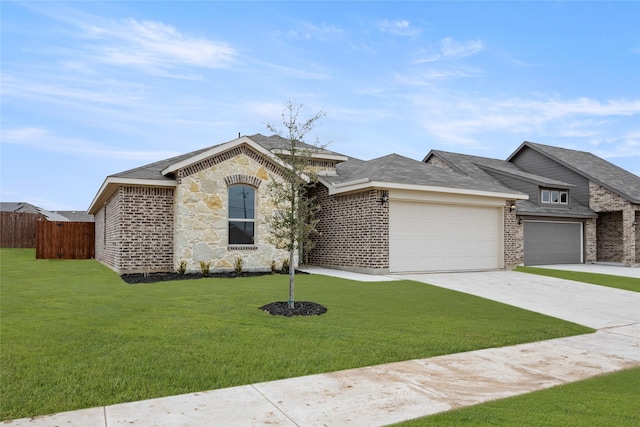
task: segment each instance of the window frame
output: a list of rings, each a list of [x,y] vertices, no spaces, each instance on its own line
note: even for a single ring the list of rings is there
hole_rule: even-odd
[[[546,188],[540,190],[540,204],[549,205],[559,205],[568,206],[569,202],[569,191],[562,189],[554,189]]]
[[[256,231],[257,198],[257,188],[246,183],[236,183],[238,184],[229,185],[227,189],[227,242],[228,246],[240,247],[251,247],[255,245]],[[246,218],[246,212],[245,214],[245,218],[232,216],[232,190],[239,187],[245,187],[251,189],[253,192],[253,203],[251,207],[252,218]],[[252,226],[251,242],[232,242],[231,225],[233,223],[250,223]]]

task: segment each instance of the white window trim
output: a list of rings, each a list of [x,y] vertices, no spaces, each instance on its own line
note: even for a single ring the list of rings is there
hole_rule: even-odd
[[[567,190],[547,189],[542,189],[540,194],[540,198],[541,204],[564,205],[568,205],[569,199],[569,194]],[[555,202],[553,199],[553,194],[557,192],[557,198]],[[565,202],[562,201],[563,195],[565,196]]]
[[[253,243],[248,243],[244,244],[240,243],[230,243],[230,235],[227,236],[227,243],[228,247],[232,247],[236,249],[245,248],[254,248],[257,234],[256,230],[257,224],[256,218],[257,214],[257,209],[258,189],[255,187],[246,183],[236,183],[228,186],[227,203],[228,203],[227,210],[227,231],[229,228],[229,223],[234,222],[247,222],[253,224]],[[244,218],[233,218],[230,216],[229,195],[230,189],[239,186],[246,186],[252,188],[254,191],[254,198],[253,202],[254,218],[250,219]]]

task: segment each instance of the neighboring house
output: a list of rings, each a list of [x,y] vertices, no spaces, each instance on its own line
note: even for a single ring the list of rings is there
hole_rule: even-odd
[[[640,178],[590,153],[528,142],[524,142],[506,161],[433,150],[425,157],[424,162],[483,181],[499,182],[509,188],[529,195],[528,200],[521,200],[516,203],[517,222],[516,229],[519,262],[528,265],[595,262],[612,262],[632,265],[640,263]]]
[[[0,211],[6,212],[25,213],[36,214],[43,215],[46,220],[51,221],[69,221],[69,219],[59,213],[53,212],[47,210],[28,203],[20,202],[0,202]]]
[[[52,212],[60,215],[64,217],[69,221],[74,222],[94,222],[94,218],[93,215],[89,214],[85,211],[54,211]]]
[[[393,154],[378,159],[363,161],[325,150],[314,153],[310,166],[320,173],[320,182],[309,190],[321,206],[315,249],[303,256],[312,264],[372,273],[463,270],[508,268],[517,263],[517,244],[513,226],[516,222],[515,201],[527,199],[527,195],[496,182],[484,181]],[[284,139],[256,134],[144,166],[107,177],[88,209],[96,218],[96,258],[119,273],[173,271],[181,261],[186,261],[188,270],[199,270],[199,262],[211,262],[214,270],[232,270],[236,258],[241,257],[247,270],[269,270],[272,261],[279,265],[287,258],[287,252],[272,245],[266,219],[277,208],[267,189],[270,179],[280,179],[280,171],[287,167]]]

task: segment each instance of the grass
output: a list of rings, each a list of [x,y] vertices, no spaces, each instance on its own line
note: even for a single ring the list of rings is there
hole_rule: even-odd
[[[637,292],[640,292],[640,279],[628,277],[591,273],[571,271],[558,270],[542,268],[518,266],[515,271],[553,277],[593,284]]]
[[[540,391],[464,408],[398,424],[404,427],[449,426],[485,426],[489,425],[566,427],[571,426],[640,426],[640,409],[638,398],[640,394],[640,368],[634,368]]]
[[[126,285],[115,273],[93,260],[35,260],[34,250],[4,249],[0,251],[0,397],[0,419],[10,419],[232,386],[351,368],[593,332],[588,328],[480,298],[411,281],[363,283],[322,276],[300,275],[296,277],[296,299],[318,302],[328,307],[328,313],[319,317],[289,318],[271,316],[257,309],[261,305],[287,298],[287,278],[279,275],[248,278],[178,281],[141,285]]]

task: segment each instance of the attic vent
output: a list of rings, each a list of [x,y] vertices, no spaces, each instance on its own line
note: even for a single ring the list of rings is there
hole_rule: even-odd
[[[238,184],[245,184],[250,185],[254,187],[259,187],[262,181],[260,178],[246,174],[235,174],[224,177],[224,180],[227,186]]]

